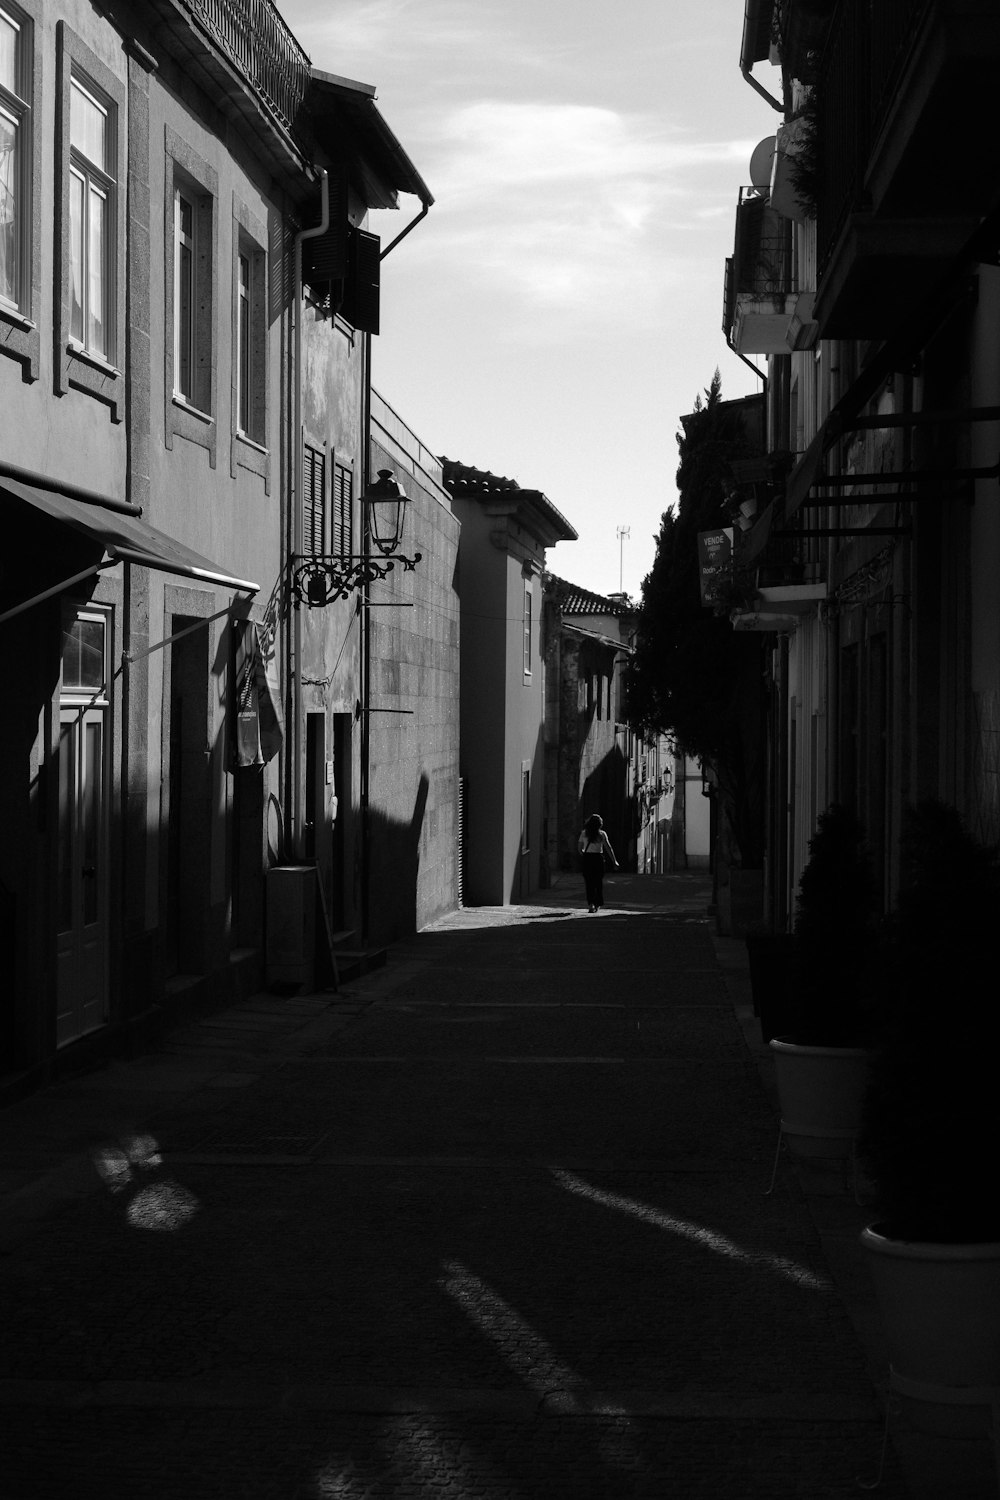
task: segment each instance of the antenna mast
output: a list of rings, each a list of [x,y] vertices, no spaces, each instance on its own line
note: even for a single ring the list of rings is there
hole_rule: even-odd
[[[630,538],[630,527],[619,526],[617,529],[617,536],[619,540],[620,554],[620,569],[619,592],[624,592],[623,587],[623,552],[625,539]]]

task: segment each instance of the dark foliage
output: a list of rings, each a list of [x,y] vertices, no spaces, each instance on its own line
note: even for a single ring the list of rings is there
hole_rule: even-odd
[[[726,502],[732,483],[727,461],[756,454],[757,446],[738,403],[722,403],[717,370],[703,400],[699,396],[679,435],[678,506],[663,513],[652,570],[644,581],[637,625],[636,650],[630,677],[630,709],[650,731],[671,733],[680,749],[714,768],[745,864],[758,863],[760,853],[759,790],[761,655],[760,636],[735,633],[727,617],[718,616],[701,603],[697,547],[697,534],[731,524]]]
[[[871,1037],[876,969],[878,898],[872,860],[861,823],[850,809],[835,803],[818,817],[817,831],[810,843],[810,856],[800,878],[795,926],[795,993],[798,1016],[793,1039],[818,1045],[853,1046],[863,1044]]]
[[[890,924],[882,980],[882,1025],[860,1146],[862,1161],[875,1186],[881,1210],[901,1237],[938,1241],[1000,1240],[1000,1197],[996,1190],[996,1145],[1000,1135],[1000,1103],[992,1035],[996,924],[1000,911],[1000,874],[992,853],[972,840],[954,808],[928,801],[908,813],[902,844],[903,887]]]

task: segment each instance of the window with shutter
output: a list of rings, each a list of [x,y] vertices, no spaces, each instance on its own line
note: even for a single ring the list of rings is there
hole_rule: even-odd
[[[316,300],[324,304],[340,301],[340,287],[348,275],[348,250],[350,226],[348,215],[348,189],[346,168],[331,167],[328,172],[329,190],[329,223],[325,233],[302,241],[302,277]],[[336,294],[331,290],[336,286]]]
[[[303,475],[303,538],[302,547],[304,555],[320,555],[324,554],[325,526],[325,482],[326,456],[324,452],[307,443],[304,448]]]
[[[340,309],[341,316],[357,330],[377,334],[379,330],[380,296],[380,238],[366,231],[352,229],[350,236],[349,270],[343,302]]]
[[[352,522],[353,468],[347,464],[336,463],[334,468],[331,516],[331,553],[341,557],[349,557],[352,549]]]

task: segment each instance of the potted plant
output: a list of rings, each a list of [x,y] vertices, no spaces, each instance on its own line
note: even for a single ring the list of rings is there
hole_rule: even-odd
[[[758,1018],[763,1042],[768,1043],[772,1038],[789,1030],[793,1017],[792,963],[794,948],[794,934],[784,932],[774,932],[762,926],[750,929],[745,936],[754,1015]]]
[[[930,801],[909,812],[901,848],[901,892],[889,928],[889,945],[883,975],[880,1031],[874,1053],[859,1150],[875,1195],[879,1218],[862,1233],[882,1313],[895,1391],[917,1400],[909,1414],[940,1430],[943,1416],[961,1406],[995,1403],[1000,1382],[1000,1197],[996,1189],[996,1148],[1000,1133],[1000,1106],[994,1045],[990,1038],[997,919],[1000,914],[1000,872],[994,854],[973,841],[954,808]]]
[[[850,808],[834,803],[820,816],[799,885],[792,966],[793,1008],[788,1031],[769,1040],[782,1113],[775,1169],[783,1140],[798,1156],[852,1156],[859,1131],[869,1063],[878,934],[876,886],[872,862],[862,825]]]

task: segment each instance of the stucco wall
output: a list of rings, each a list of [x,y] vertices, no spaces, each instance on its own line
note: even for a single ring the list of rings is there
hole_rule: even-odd
[[[412,571],[398,564],[384,581],[371,584],[369,705],[370,933],[373,942],[383,942],[409,935],[457,906],[459,851],[460,620],[456,576],[459,527],[440,482],[440,467],[419,439],[377,393],[373,393],[371,468],[392,468],[409,497],[401,555],[421,558]]]

